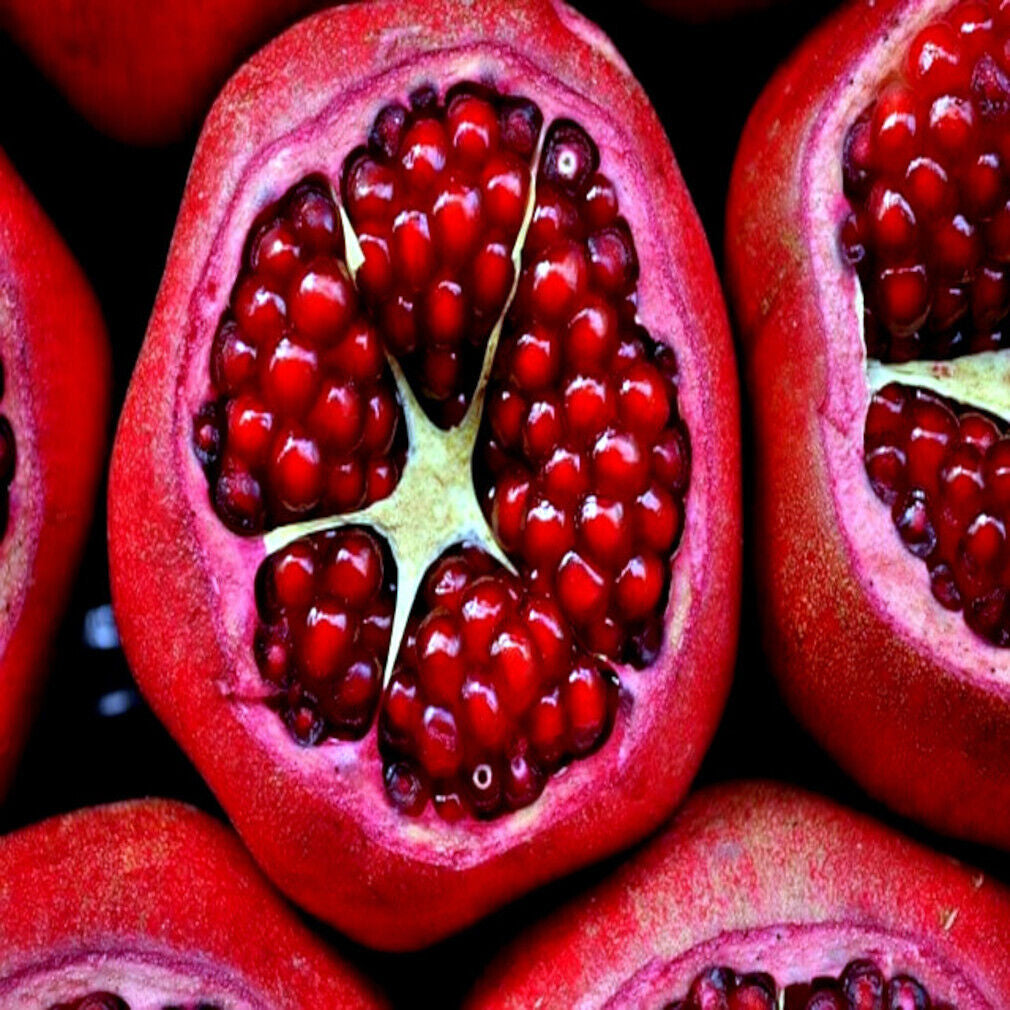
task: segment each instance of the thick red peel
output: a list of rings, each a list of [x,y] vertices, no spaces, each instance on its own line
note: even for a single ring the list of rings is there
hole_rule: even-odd
[[[3,409],[13,426],[18,458],[10,491],[10,516],[0,549],[3,576],[0,592],[5,618],[0,637],[0,795],[4,792],[28,733],[32,705],[40,689],[51,640],[59,623],[90,520],[106,444],[111,376],[108,343],[98,304],[76,262],[6,157],[0,151],[0,351],[5,375]]]
[[[523,1008],[659,1008],[684,997],[695,974],[712,965],[727,965],[742,973],[768,971],[782,984],[840,972],[848,961],[869,956],[889,975],[909,971],[935,996],[961,1008],[999,1008],[1010,1001],[1010,974],[1003,954],[1010,939],[1010,893],[983,875],[926,850],[865,817],[791,788],[766,783],[722,786],[699,793],[688,802],[670,827],[610,878],[526,934],[500,956],[467,1003],[468,1010],[519,1010]]]
[[[139,144],[161,144],[180,139],[197,122],[210,103],[217,88],[245,55],[304,12],[321,6],[320,0],[156,0],[138,4],[127,0],[93,0],[84,4],[71,0],[46,0],[40,4],[13,0],[0,9],[0,24],[91,123],[120,141]]]
[[[906,1],[846,7],[815,32],[774,78],[751,115],[736,159],[727,212],[727,264],[751,388],[756,450],[755,539],[768,655],[787,700],[796,714],[848,772],[886,803],[945,832],[1010,847],[1010,694],[1007,652],[986,644],[932,599],[925,568],[905,550],[892,525],[889,510],[874,497],[862,463],[863,430],[869,397],[854,276],[838,254],[836,219],[846,214],[840,175],[842,135],[905,52],[915,32],[950,5]]]
[[[268,886],[234,836],[206,815],[175,802],[147,800],[90,809],[55,818],[0,839],[0,1001],[34,1009],[80,997],[91,991],[115,991],[135,1007],[189,1001],[273,1010],[324,1007],[336,1010],[376,1010],[385,1005],[369,984],[316,939]]]
[[[283,890],[305,907],[366,943],[389,948],[416,948],[454,931],[528,889],[628,844],[658,824],[682,797],[710,738],[725,696],[735,648],[740,567],[738,434],[735,378],[724,312],[705,239],[657,119],[609,41],[568,7],[539,0],[505,5],[371,3],[335,9],[295,26],[237,73],[213,109],[198,147],[161,290],[120,423],[110,483],[110,556],[114,600],[125,649],[145,695],[207,779],[259,862]],[[571,117],[591,129],[631,227],[642,266],[638,310],[651,335],[675,346],[681,378],[681,410],[692,439],[692,472],[685,531],[673,569],[666,653],[628,689],[607,746],[554,780],[537,803],[514,816],[446,825],[434,817],[407,820],[384,800],[375,737],[301,750],[262,704],[262,681],[252,664],[253,574],[264,553],[262,542],[227,535],[207,500],[206,483],[192,450],[192,420],[205,396],[207,352],[255,214],[307,174],[324,170],[332,179],[381,106],[434,79],[441,87],[487,75],[503,90],[535,97],[546,118]]]

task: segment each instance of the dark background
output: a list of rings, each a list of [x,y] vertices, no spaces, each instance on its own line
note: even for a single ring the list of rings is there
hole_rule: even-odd
[[[100,298],[113,341],[117,411],[141,343],[164,263],[196,135],[167,149],[141,150],[112,142],[86,125],[6,38],[0,37],[0,142],[80,260]],[[100,508],[63,628],[42,709],[12,793],[0,812],[0,829],[5,830],[84,805],[143,795],[174,796],[219,813],[206,787],[137,694],[120,650],[107,647],[109,589],[106,560],[104,510]],[[823,0],[802,0],[709,25],[684,25],[636,3],[582,2],[577,5],[607,30],[643,84],[661,116],[703,220],[717,260],[721,263],[724,200],[735,147],[748,111],[773,70],[829,8]],[[748,558],[740,652],[733,694],[718,734],[698,778],[698,784],[742,777],[769,777],[795,782],[858,806],[1009,881],[1010,858],[936,837],[901,821],[866,799],[799,730],[782,706],[767,673],[757,632],[752,567]],[[390,991],[398,1006],[453,1006],[497,948],[523,926],[608,871],[606,863],[530,896],[460,936],[419,954],[392,956],[354,949],[342,938],[326,933],[336,946],[349,952]]]

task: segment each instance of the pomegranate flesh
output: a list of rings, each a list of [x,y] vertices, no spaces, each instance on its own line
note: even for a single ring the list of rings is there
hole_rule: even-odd
[[[613,1010],[993,1010],[1009,1004],[1010,978],[1003,952],[1010,937],[1010,892],[983,877],[831,802],[776,785],[755,783],[720,787],[694,795],[667,830],[607,880],[535,928],[500,956],[467,1003],[468,1010],[602,1008]]]
[[[151,703],[189,751],[268,874],[300,904],[367,943],[398,948],[430,943],[530,887],[640,837],[682,798],[722,705],[735,645],[739,558],[736,396],[723,308],[703,236],[654,113],[605,37],[566,8],[534,0],[461,14],[454,4],[364,4],[317,15],[283,36],[236,75],[212,111],[199,147],[162,290],[120,426],[109,495],[113,593],[126,652]],[[149,648],[155,625],[177,643],[170,661]],[[413,39],[406,62],[376,37]],[[591,97],[580,89],[590,67],[597,85]]]
[[[362,978],[315,939],[265,882],[235,836],[202,813],[174,802],[147,800],[90,809],[55,818],[0,839],[0,1001],[6,1006],[35,1010],[291,1010],[323,1006],[337,1010],[376,1010],[385,1005]]]
[[[5,792],[28,733],[30,718],[90,521],[106,445],[110,375],[108,342],[98,305],[80,269],[6,157],[0,151],[0,573],[0,796]]]
[[[1007,544],[1010,389],[1008,366],[1010,173],[1009,17],[999,2],[965,0],[961,3],[897,2],[841,12],[806,43],[773,82],[755,109],[738,154],[729,206],[727,252],[753,389],[759,461],[759,530],[771,657],[791,705],[840,762],[874,793],[901,810],[945,831],[1010,847],[1010,548]],[[774,139],[778,160],[768,157],[770,122],[789,132]]]

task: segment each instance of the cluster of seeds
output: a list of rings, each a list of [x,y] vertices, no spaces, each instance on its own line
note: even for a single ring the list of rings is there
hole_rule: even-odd
[[[399,358],[416,381],[434,419],[448,428],[462,418],[473,389],[490,331],[499,318],[514,281],[512,252],[528,204],[531,159],[541,130],[542,116],[534,104],[522,99],[506,99],[485,88],[467,84],[451,89],[443,106],[433,88],[424,88],[412,94],[409,108],[399,103],[389,104],[377,116],[366,146],[352,153],[345,166],[342,190],[346,210],[360,243],[364,261],[357,278],[363,298],[373,307],[388,348]]]
[[[0,415],[0,539],[5,534],[9,516],[9,504],[10,486],[14,476],[16,459],[16,451],[14,434],[10,423],[5,416]],[[5,384],[2,363],[0,363],[0,399],[2,399]]]
[[[361,310],[343,255],[343,240],[336,206],[324,180],[311,179],[295,187],[279,205],[271,208],[250,234],[229,310],[223,315],[211,352],[210,366],[213,394],[194,420],[194,446],[208,476],[214,506],[223,523],[236,532],[247,533],[314,516],[346,512],[389,495],[397,483],[403,460],[401,410],[385,359],[382,336]]]
[[[613,183],[600,172],[598,147],[577,123],[560,119],[546,130],[517,283],[512,252],[526,216],[542,118],[534,104],[467,83],[450,89],[443,102],[430,87],[379,111],[365,143],[346,158],[340,193],[363,253],[354,288],[345,264],[336,206],[324,180],[309,178],[263,215],[251,234],[243,268],[210,356],[214,394],[195,419],[194,446],[208,473],[213,503],[226,525],[246,534],[302,518],[346,513],[393,492],[405,457],[404,427],[384,353],[394,354],[434,422],[452,428],[465,414],[490,336],[514,287],[517,295],[504,322],[471,473],[495,534],[520,573],[513,577],[476,546],[455,546],[426,573],[386,690],[381,687],[392,631],[397,572],[384,543],[360,525],[300,537],[265,559],[257,576],[254,655],[271,704],[299,744],[361,737],[377,722],[387,794],[395,807],[414,816],[431,804],[446,821],[470,814],[487,818],[532,803],[557,769],[601,746],[614,724],[620,686],[609,662],[648,666],[661,647],[671,556],[682,534],[690,461],[687,433],[679,414],[676,359],[637,323],[637,256]],[[291,429],[312,451],[294,460],[280,454]],[[264,413],[271,431],[258,442],[253,431]]]
[[[840,231],[844,254],[858,271],[865,298],[866,343],[870,357],[893,361],[946,357],[1008,345],[1005,323],[1010,301],[1010,5],[992,0],[962,0],[944,17],[926,26],[913,41],[902,73],[893,79],[850,128],[844,145],[843,184],[853,209]]]
[[[118,996],[107,992],[95,992],[72,1001],[52,1005],[48,1010],[130,1010],[129,1005]],[[222,1010],[216,1004],[201,1003],[184,1006],[178,1004],[166,1005],[162,1010]]]
[[[858,960],[849,963],[840,976],[815,978],[809,983],[790,984],[781,991],[771,975],[754,973],[741,975],[726,967],[716,967],[705,970],[694,979],[686,998],[666,1005],[666,1010],[955,1010],[949,1003],[932,1001],[927,991],[915,978],[902,973],[886,980],[881,970],[870,960]]]
[[[978,634],[998,646],[1010,646],[1010,552],[1007,547],[1007,529],[1010,522],[1010,438],[992,419],[975,412],[956,413],[947,402],[928,392],[891,383],[873,396],[865,428],[865,465],[876,495],[891,507],[894,523],[907,549],[927,564],[934,596],[946,609],[963,610],[966,623]]]
[[[254,641],[254,654],[262,677],[277,690],[274,702],[296,740],[305,745],[315,744],[325,733],[345,739],[361,738],[372,723],[382,684],[382,664],[389,647],[395,589],[390,565],[378,540],[364,529],[344,528],[309,537],[300,538],[266,559],[257,577],[257,599],[260,621]]]
[[[487,435],[482,454],[487,512],[500,542],[521,564],[528,583],[556,600],[590,652],[643,665],[653,659],[659,646],[670,556],[680,537],[689,471],[688,439],[677,412],[677,370],[673,352],[658,346],[636,322],[637,257],[629,227],[619,215],[614,185],[598,171],[599,154],[591,138],[576,123],[554,123],[544,143],[534,213],[525,244],[520,285],[507,323],[489,394]]]
[[[485,552],[465,547],[442,558],[429,573],[382,708],[379,740],[386,759],[386,789],[393,802],[406,813],[419,813],[431,797],[437,812],[447,820],[457,820],[469,809],[484,817],[529,805],[540,793],[547,777],[567,761],[591,752],[606,738],[616,709],[618,685],[613,674],[578,647],[565,617],[556,601],[504,572]]]

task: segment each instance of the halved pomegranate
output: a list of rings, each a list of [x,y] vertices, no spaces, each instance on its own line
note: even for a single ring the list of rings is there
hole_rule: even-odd
[[[814,796],[768,782],[720,786],[694,795],[666,831],[609,878],[521,938],[500,956],[467,1003],[468,1010],[570,1010],[876,1010],[1001,1010],[1010,1004],[1010,973],[1005,954],[1010,938],[1010,892],[978,873],[922,848],[869,819]]]
[[[1010,847],[1010,470],[1008,320],[1010,296],[1010,5],[972,0],[957,4],[889,1],[852,7],[818,31],[774,80],[753,113],[738,154],[728,210],[727,258],[748,360],[756,432],[759,545],[771,658],[789,701],[805,724],[861,783],[895,808],[948,832]]]
[[[385,1005],[369,984],[314,937],[268,885],[233,834],[202,813],[176,802],[147,800],[88,809],[48,820],[0,840],[0,1004],[31,1010],[302,1010],[312,1007],[340,1010],[376,1010]]]
[[[87,532],[106,446],[110,376],[108,343],[98,304],[76,262],[6,157],[0,151],[0,614],[0,797],[5,791],[28,733],[32,709]]]
[[[531,0],[463,9],[454,3],[376,3],[339,9],[297,25],[237,74],[213,110],[198,149],[161,292],[120,424],[109,493],[113,596],[126,652],[151,703],[193,758],[269,875],[300,904],[367,943],[393,948],[427,944],[537,884],[619,848],[653,828],[681,798],[701,758],[724,700],[735,647],[739,572],[737,399],[723,306],[705,240],[657,120],[633,77],[597,29],[560,4]]]
[[[243,58],[281,29],[311,9],[322,7],[324,0],[177,0],[137,3],[130,0],[6,0],[0,7],[0,29],[7,32],[67,97],[74,107],[93,125],[121,141],[138,144],[162,144],[177,140],[198,123],[222,83]]]

